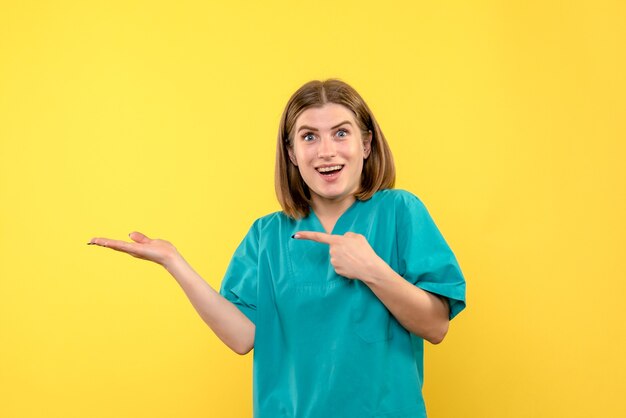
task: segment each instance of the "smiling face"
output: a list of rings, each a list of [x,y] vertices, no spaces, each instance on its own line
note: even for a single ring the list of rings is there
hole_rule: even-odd
[[[320,107],[312,107],[304,110],[296,120],[293,137],[293,145],[288,149],[291,162],[298,167],[299,171],[311,194],[312,205],[314,209],[330,205],[339,205],[345,209],[355,200],[354,194],[359,190],[364,160],[369,156],[372,136],[371,132],[363,137],[352,112],[345,106],[333,103],[327,103]]]

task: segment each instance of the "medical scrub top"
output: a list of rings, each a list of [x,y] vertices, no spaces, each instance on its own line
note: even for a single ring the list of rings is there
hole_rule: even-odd
[[[338,276],[330,263],[328,244],[290,238],[298,231],[326,231],[312,210],[307,217],[295,221],[278,211],[255,221],[234,254],[221,285],[220,294],[237,306],[256,326],[253,365],[253,409],[255,418],[347,418],[366,417],[395,418],[424,418],[426,414],[422,393],[423,371],[423,339],[405,329],[363,281]],[[376,253],[407,281],[423,289],[448,299],[451,319],[465,307],[465,281],[455,257],[421,201],[410,192],[394,189],[379,191],[367,200],[354,202],[337,221],[332,234],[356,233],[364,235]]]

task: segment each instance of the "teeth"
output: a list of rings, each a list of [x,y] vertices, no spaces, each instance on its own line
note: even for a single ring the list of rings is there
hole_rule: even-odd
[[[318,168],[318,171],[324,173],[322,172],[327,172],[341,169],[342,167],[342,165],[336,165],[338,166],[326,167],[322,167]]]

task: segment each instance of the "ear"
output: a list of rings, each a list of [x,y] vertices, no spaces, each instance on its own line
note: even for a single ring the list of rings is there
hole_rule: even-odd
[[[363,138],[364,158],[364,160],[368,158],[371,152],[371,146],[373,135],[371,130],[369,130],[367,134]]]
[[[298,166],[297,162],[293,148],[293,146],[287,146],[287,150],[288,152],[289,158],[294,166]]]

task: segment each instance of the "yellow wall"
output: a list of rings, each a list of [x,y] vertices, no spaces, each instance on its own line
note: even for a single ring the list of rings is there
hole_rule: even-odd
[[[0,417],[250,417],[252,354],[241,357],[230,352],[201,321],[173,279],[161,267],[85,243],[93,236],[124,238],[132,229],[172,241],[215,289],[236,246],[254,219],[278,208],[273,192],[274,141],[280,113],[290,94],[306,80],[338,76],[355,86],[373,108],[396,155],[399,186],[422,197],[457,255],[468,280],[468,309],[455,319],[445,343],[427,347],[425,397],[432,418],[626,417],[625,316],[621,301],[626,294],[626,186],[626,58],[626,7],[623,1],[502,1],[418,2],[228,2],[182,1],[159,5],[152,1],[1,1],[0,16]]]

